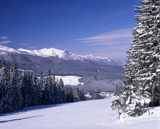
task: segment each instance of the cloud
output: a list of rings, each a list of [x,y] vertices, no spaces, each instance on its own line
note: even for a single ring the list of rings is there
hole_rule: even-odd
[[[11,43],[11,39],[10,41],[9,38],[5,36],[0,36],[0,45],[4,45],[10,43]]]
[[[109,57],[113,59],[126,60],[126,52],[129,48],[130,44],[132,40],[132,32],[133,28],[123,28],[125,29],[120,29],[111,31],[104,33],[103,33],[96,35],[91,36],[79,39],[78,39],[79,41],[84,43],[88,45],[93,45],[90,47],[92,52],[93,53],[100,56],[105,56]]]
[[[0,36],[0,39],[4,40],[8,40],[9,38],[5,36]]]
[[[11,42],[10,40],[6,40],[4,41],[0,41],[0,44],[3,45],[7,44]]]
[[[93,45],[104,45],[111,44],[124,43],[129,42],[130,44],[132,37],[132,29],[134,28],[124,28],[126,29],[121,29],[108,32],[97,35],[92,36],[84,38],[78,39],[79,41]]]

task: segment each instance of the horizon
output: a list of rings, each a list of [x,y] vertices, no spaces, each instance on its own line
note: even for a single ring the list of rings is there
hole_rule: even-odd
[[[134,6],[138,5],[138,1],[128,1],[130,0],[118,1],[115,5],[115,2],[111,0],[83,0],[77,1],[71,0],[66,2],[65,0],[47,0],[47,2],[35,0],[35,1],[18,0],[14,1],[6,0],[0,0],[0,15],[1,19],[0,24],[1,29],[0,32],[0,44],[3,45],[14,48],[34,49],[49,48],[55,48],[63,50],[67,50],[77,54],[86,55],[90,55],[112,58],[110,59],[126,60],[126,52],[128,49],[132,40],[132,30],[136,23],[134,19],[135,14],[134,10]]]

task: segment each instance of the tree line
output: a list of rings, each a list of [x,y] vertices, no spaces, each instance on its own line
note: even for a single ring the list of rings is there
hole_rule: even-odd
[[[15,111],[21,109],[25,107],[37,105],[65,103],[68,102],[72,102],[81,101],[86,99],[83,91],[82,91],[77,88],[70,87],[64,86],[63,80],[62,79],[58,80],[56,80],[54,75],[49,71],[47,76],[43,76],[41,73],[41,76],[37,76],[35,73],[27,71],[20,72],[17,68],[17,65],[10,66],[6,65],[5,61],[3,60],[0,65],[0,112],[8,112]]]

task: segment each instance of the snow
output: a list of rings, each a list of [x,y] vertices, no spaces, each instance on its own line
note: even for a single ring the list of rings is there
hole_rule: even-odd
[[[82,60],[86,59],[95,60],[106,60],[110,62],[112,60],[107,57],[103,57],[91,55],[78,55],[72,54],[72,57],[76,59],[81,59]]]
[[[84,85],[83,81],[82,83],[81,80],[82,77],[74,75],[70,75],[62,76],[56,75],[51,77],[55,77],[55,78],[58,82],[61,78],[62,79],[65,86],[73,86]],[[45,78],[47,77],[49,76],[45,76]],[[38,78],[40,78],[39,76]]]
[[[0,45],[0,54],[6,54],[7,52],[11,53],[26,54],[35,56],[46,57],[56,57],[67,60],[69,59],[76,60],[87,60],[100,61],[111,62],[112,60],[107,57],[103,57],[91,55],[81,55],[75,54],[65,50],[62,50],[54,48],[50,48],[36,49],[32,50],[21,48],[18,49],[10,48],[6,46]]]
[[[16,53],[20,53],[15,49],[11,48],[1,45],[0,46],[0,53],[5,54],[3,53],[7,51],[8,52]]]
[[[102,97],[109,98],[114,94],[112,94],[108,92],[101,92],[98,94]]]
[[[55,76],[55,78],[59,80],[62,79],[65,86],[66,85],[76,86],[79,85],[84,85],[81,81],[80,83],[80,79],[83,77],[77,76]]]
[[[85,93],[85,97],[91,99],[89,98],[93,98],[92,97],[89,92],[86,94]]]
[[[64,57],[64,51],[62,50],[57,49],[53,48],[45,48],[38,50],[29,50],[21,48],[17,50],[21,51],[19,52],[25,52],[26,54],[30,54],[36,56],[46,57],[53,56],[51,57],[56,57],[56,56],[60,58]]]
[[[99,100],[94,100],[81,102],[58,105],[39,106],[28,108],[25,110],[18,112],[8,114],[4,114],[0,116],[0,129],[54,129],[144,129],[142,128],[149,129],[159,129],[160,125],[160,107],[155,108],[151,110],[149,115],[149,113],[145,113],[145,114],[137,118],[128,118],[128,117],[121,120],[118,119],[117,113],[112,110],[110,106],[111,104],[112,98],[107,99]]]
[[[80,60],[88,59],[91,60],[106,60],[110,62],[111,61],[113,61],[107,57],[102,57],[90,55],[79,55],[66,51],[67,50],[62,50],[54,48],[45,48],[37,50],[29,50],[21,48],[17,50],[19,51],[26,54],[30,54],[35,56],[48,57],[58,57],[63,59],[67,59]]]
[[[150,76],[148,77],[142,77],[141,80],[150,80],[155,76],[157,75],[154,73]]]
[[[160,72],[160,69],[157,69],[156,72]]]

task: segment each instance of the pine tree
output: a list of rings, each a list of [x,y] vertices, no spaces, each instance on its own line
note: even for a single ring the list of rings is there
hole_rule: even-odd
[[[87,99],[86,98],[84,92],[85,91],[83,91],[78,88],[77,87],[77,92],[79,100],[79,101],[83,101]]]
[[[2,77],[0,79],[0,100],[1,100],[4,94],[5,88],[5,84],[4,86],[5,80],[5,76],[6,78],[7,72],[6,66],[4,60],[3,58],[0,64],[0,69],[1,73],[0,73]]]
[[[22,79],[21,88],[23,99],[23,106],[25,107],[35,105],[37,105],[39,102],[40,93],[37,92],[39,92],[38,89],[39,91],[38,86],[36,81],[34,84],[34,75],[31,73],[25,73]]]
[[[61,78],[58,82],[57,80],[57,94],[58,92],[57,97],[57,103],[60,103],[65,102],[65,97],[64,84],[62,79]]]
[[[41,90],[41,86],[38,82],[38,80],[37,75],[34,75],[33,78],[33,89],[35,92],[34,96],[34,100],[33,104],[36,105],[41,104],[41,97],[42,93]]]
[[[18,110],[22,108],[22,104],[23,104],[21,91],[20,82],[19,83],[20,79],[19,77],[20,77],[17,70],[17,64],[16,64],[11,67],[10,76],[11,76],[10,83],[12,84],[10,84],[12,88],[12,100],[13,98],[12,102],[13,100],[14,110]]]
[[[65,90],[65,95],[66,99],[65,97],[66,102],[74,102],[75,101],[74,96],[73,89],[71,87],[67,87],[66,85]]]
[[[8,112],[17,110],[22,108],[22,98],[19,82],[18,73],[16,65],[12,66],[14,67],[11,67],[10,71],[5,67],[3,67],[3,77],[1,81],[1,95],[0,108],[1,112]]]
[[[40,87],[41,90],[44,90],[44,80],[45,80],[43,76],[43,73],[41,71],[40,77],[37,82]]]
[[[160,50],[159,52],[160,42],[160,14],[159,16],[160,8],[160,0],[142,0],[141,5],[142,6],[136,7],[136,11],[138,11],[140,15],[136,16],[137,22],[137,26],[134,30],[133,35],[134,40],[128,52],[128,61],[124,69],[125,73],[124,80],[125,87],[124,90],[121,95],[117,97],[117,98],[113,103],[113,108],[114,108],[118,109],[120,114],[125,113],[131,116],[138,116],[142,114],[146,111],[150,103],[153,107],[153,105],[155,98],[155,89],[160,87],[159,78],[159,74],[157,70],[159,64]]]
[[[57,92],[55,87],[56,87],[55,79],[52,75],[50,70],[49,70],[48,74],[48,78],[47,76],[45,80],[44,90],[42,92],[42,102],[45,104],[52,104],[56,102],[56,97],[55,93]]]
[[[7,102],[11,99],[7,98],[8,94],[8,92],[9,92],[11,88],[10,87],[10,77],[8,69],[4,66],[3,66],[1,70],[2,71],[2,75],[1,84],[0,90],[1,94],[0,92],[1,96],[0,101],[0,112],[3,112],[12,111],[12,110],[9,105],[9,102]]]

